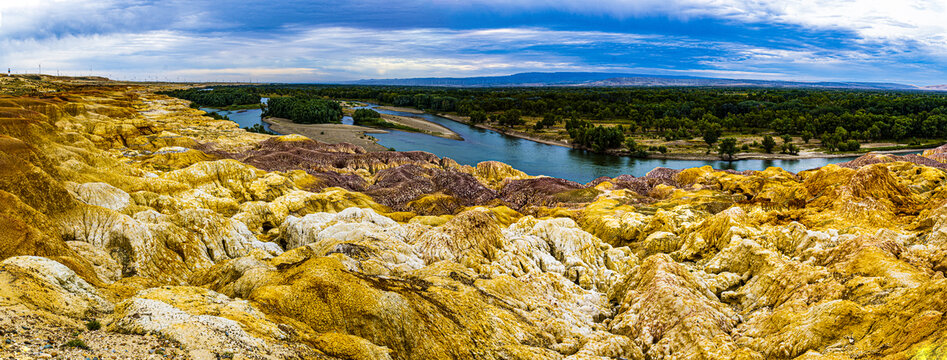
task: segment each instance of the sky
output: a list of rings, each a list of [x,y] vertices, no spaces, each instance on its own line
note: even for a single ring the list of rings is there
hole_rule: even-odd
[[[894,82],[919,85],[947,84],[947,0],[415,0],[317,1],[273,0],[269,1],[149,0],[0,0],[0,67],[14,72],[71,75],[95,75],[126,80],[299,82],[332,82],[378,78],[493,76],[525,72],[581,71],[777,80]]]

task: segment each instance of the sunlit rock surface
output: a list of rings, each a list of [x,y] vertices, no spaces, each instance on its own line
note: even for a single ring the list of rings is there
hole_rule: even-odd
[[[106,332],[159,335],[178,344],[194,359],[230,356],[259,359],[306,358],[339,359],[765,359],[947,358],[947,189],[943,147],[908,156],[869,154],[852,161],[793,174],[777,168],[743,172],[717,171],[708,167],[680,170],[658,168],[641,178],[624,175],[583,184],[547,177],[532,177],[496,161],[467,166],[423,152],[369,152],[348,144],[327,145],[297,135],[275,136],[247,133],[231,122],[212,120],[182,101],[160,96],[143,87],[71,87],[47,83],[61,90],[53,97],[0,99],[0,306],[76,326],[89,319],[100,319]]]

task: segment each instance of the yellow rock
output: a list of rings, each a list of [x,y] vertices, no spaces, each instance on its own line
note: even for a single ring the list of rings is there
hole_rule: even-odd
[[[246,132],[232,122],[206,118],[186,102],[154,94],[158,86],[64,87],[57,80],[28,83],[57,90],[55,98],[0,97],[0,306],[78,326],[90,316],[106,320],[107,331],[160,334],[182,345],[192,358],[214,358],[231,352],[235,358],[443,359],[648,359],[947,358],[947,171],[917,164],[917,158],[872,154],[841,166],[831,165],[793,175],[779,168],[740,173],[714,170],[708,166],[679,172],[661,168],[636,181],[632,190],[620,178],[583,188],[571,183],[551,192],[540,188],[556,182],[541,178],[535,190],[528,181],[517,192],[535,191],[538,198],[490,195],[515,181],[533,178],[503,163],[485,162],[471,168],[426,153],[412,153],[417,161],[392,153],[376,154],[343,144],[331,148],[346,161],[316,163],[288,171],[265,171],[236,160],[276,142],[281,147],[320,147],[301,135],[279,137]],[[408,165],[427,174],[439,171],[461,171],[463,181],[476,181],[485,201],[434,191],[413,194],[396,211],[382,205],[410,188],[386,188],[381,171]],[[358,177],[347,189],[373,188],[368,194],[331,186],[325,172]],[[943,161],[944,148],[926,152],[925,157]]]

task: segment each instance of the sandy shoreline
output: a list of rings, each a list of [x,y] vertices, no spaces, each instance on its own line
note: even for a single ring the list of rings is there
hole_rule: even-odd
[[[377,139],[367,134],[378,133],[389,133],[385,130],[354,125],[332,124],[296,124],[286,119],[276,118],[266,118],[262,121],[269,123],[273,130],[283,134],[297,134],[328,143],[349,143],[363,147],[368,151],[388,151],[386,147],[377,143]],[[924,149],[901,149],[899,150],[873,151],[853,153],[831,154],[814,151],[802,151],[797,155],[774,153],[737,153],[733,161],[746,160],[789,160],[819,158],[840,158],[858,156],[869,153],[886,154],[898,154],[922,151]],[[420,118],[385,114],[381,114],[384,120],[413,128],[424,134],[457,140],[463,140],[462,136],[439,124]],[[540,138],[527,133],[496,127],[486,124],[472,124],[464,117],[448,114],[435,114],[435,115],[478,128],[493,131],[506,135],[549,145],[574,148],[569,142],[565,141]],[[697,153],[670,153],[664,154],[652,152],[647,158],[654,159],[681,160],[700,160],[705,161],[722,160],[716,153],[705,154]],[[386,106],[379,106],[378,109],[424,114],[421,110]],[[613,151],[608,153],[617,156],[627,156],[627,154],[617,151]]]
[[[832,154],[810,151],[803,151],[796,155],[776,153],[769,154],[765,153],[739,153],[734,156],[734,161],[745,160],[786,160],[820,158],[838,158],[860,156],[868,153],[887,154],[898,154],[922,151],[925,149],[901,149],[899,150],[873,151],[853,153]],[[479,128],[494,131],[506,135],[545,144],[573,148],[571,144],[564,141],[539,138],[523,132],[506,130],[484,124],[472,124],[464,117],[447,114],[435,114],[438,116]],[[721,160],[720,156],[715,153],[707,154],[681,153],[672,153],[664,154],[651,152],[647,158],[654,159],[683,160]],[[620,156],[628,156],[625,154],[610,152],[611,155]]]
[[[424,111],[412,108],[399,107],[391,106],[377,106],[376,108],[378,109],[392,111],[402,112],[416,114],[422,114],[426,113]]]
[[[923,149],[900,149],[902,150],[873,151],[857,153],[829,154],[817,152],[801,152],[797,155],[793,155],[777,153],[768,154],[762,153],[738,153],[734,155],[734,161],[745,160],[796,160],[818,158],[833,158],[856,157],[870,153],[881,154],[897,154],[923,151]],[[715,153],[707,154],[670,154],[651,153],[648,158],[653,159],[684,160],[722,160],[720,156]]]
[[[410,127],[418,130],[423,133],[434,136],[457,140],[463,140],[463,138],[458,134],[444,126],[424,119],[419,118],[385,114],[381,114],[382,118],[387,121]]]
[[[262,121],[268,123],[273,130],[281,134],[296,134],[305,136],[315,140],[331,144],[342,143],[350,143],[361,147],[368,151],[387,151],[387,148],[377,143],[377,139],[369,135],[373,133],[378,134],[387,133],[387,131],[371,128],[352,125],[336,124],[300,124],[294,123],[287,119],[279,118],[263,118]]]
[[[448,114],[435,114],[439,116],[474,127],[494,131],[506,135],[550,145],[572,148],[571,144],[565,141],[546,139],[541,138],[529,135],[529,134],[517,131],[505,130],[501,128],[495,127],[485,124],[473,124],[462,117]]]

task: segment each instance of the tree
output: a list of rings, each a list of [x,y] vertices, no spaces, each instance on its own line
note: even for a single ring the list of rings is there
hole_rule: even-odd
[[[542,120],[537,122],[535,126],[537,130],[541,129],[545,127],[551,127],[562,121],[561,116],[556,115],[552,113],[547,113]]]
[[[371,109],[357,109],[353,115],[353,123],[356,125],[366,125],[374,123],[381,119],[381,115],[377,112]]]
[[[707,153],[709,154],[712,148],[714,143],[716,143],[721,134],[721,129],[720,125],[716,123],[712,123],[712,124],[705,127],[703,134],[703,140],[707,143],[708,147]]]
[[[638,158],[644,158],[648,157],[648,153],[647,149],[643,146],[637,144],[635,140],[631,137],[627,137],[625,140],[625,145],[628,149],[630,153],[630,156]]]
[[[296,123],[336,123],[340,121],[343,116],[341,106],[336,102],[319,98],[297,97],[279,97],[275,98],[271,98],[267,103],[266,109],[262,113],[262,117],[273,117],[286,118]]]
[[[499,119],[498,124],[513,127],[511,126],[521,125],[525,123],[521,118],[521,113],[518,109],[514,109],[506,112],[502,114]]]
[[[784,143],[781,148],[781,152],[784,154],[795,155],[797,155],[799,151],[798,147],[794,144],[790,143]]]
[[[566,122],[566,128],[571,138],[573,143],[596,152],[601,152],[608,149],[621,147],[625,140],[623,132],[617,127],[592,126],[591,122],[585,120],[571,119]]]
[[[856,140],[852,139],[845,142],[840,142],[838,146],[838,149],[842,151],[856,151],[860,149],[860,143]]]
[[[947,115],[938,114],[930,116],[922,122],[922,126],[923,134],[927,137],[936,138],[940,138],[947,137]]]
[[[808,144],[810,140],[814,137],[814,134],[811,132],[807,130],[806,130],[801,133],[801,137],[804,143]]]
[[[479,124],[487,121],[487,116],[485,112],[481,110],[476,110],[470,113],[470,122],[474,124]]]
[[[194,89],[174,90],[162,93],[175,97],[192,101],[192,107],[195,103],[199,107],[213,107],[217,108],[235,105],[249,105],[261,103],[261,97],[242,88],[219,88],[215,89]]]
[[[897,140],[900,140],[906,137],[910,130],[909,125],[910,119],[903,116],[900,116],[895,119],[889,130],[892,137]]]
[[[831,133],[825,132],[821,137],[822,146],[830,151],[834,151],[839,149],[839,146],[843,140],[838,133]]]
[[[874,124],[865,131],[865,135],[868,139],[873,140],[877,140],[881,138],[882,134],[881,128],[876,124]]]
[[[736,145],[737,141],[735,138],[725,138],[720,141],[718,148],[718,152],[722,158],[725,154],[728,161],[732,161],[734,156],[738,150]]]
[[[768,135],[764,137],[761,145],[766,153],[771,153],[774,148],[776,144],[775,140],[770,136],[769,137]]]

